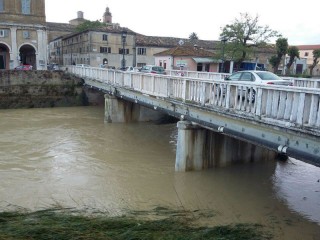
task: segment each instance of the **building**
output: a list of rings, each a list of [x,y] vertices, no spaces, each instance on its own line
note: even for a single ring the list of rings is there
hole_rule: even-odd
[[[313,51],[316,50],[320,49],[320,45],[299,45],[295,47],[297,47],[299,51],[300,59],[304,58],[305,60],[306,58],[307,65],[309,70],[309,65],[310,67],[313,63]],[[320,66],[318,63],[317,65],[313,70],[313,76],[319,76],[320,74]]]
[[[0,0],[0,69],[13,69],[21,64],[31,64],[33,68],[39,70],[46,69],[47,61],[47,42],[48,44],[45,11],[45,0]]]
[[[164,51],[159,53],[155,54],[155,64],[161,66],[162,66],[166,69],[183,69],[191,71],[219,72],[219,64],[222,61],[214,58],[214,54],[211,52],[198,47],[197,45],[193,46],[178,46]]]
[[[170,37],[146,36],[141,34],[137,34],[136,39],[136,66],[141,67],[145,65],[155,65],[159,64],[159,61],[156,61],[155,57],[158,53],[180,46],[181,42],[185,46],[192,47],[196,44],[200,49],[204,49],[208,51],[213,53],[218,50],[218,45],[219,41],[212,41],[198,40],[192,41],[189,39],[185,39]],[[171,69],[174,66],[170,66]]]
[[[118,25],[108,25],[99,29],[90,29],[80,32],[75,33],[62,37],[61,42],[62,40],[63,65],[82,64],[87,64],[94,67],[98,67],[103,65],[114,68],[120,68],[124,58],[126,66],[135,66],[135,33],[128,29],[119,27]]]

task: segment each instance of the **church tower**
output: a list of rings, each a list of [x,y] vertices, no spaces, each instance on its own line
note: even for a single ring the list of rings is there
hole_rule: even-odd
[[[103,16],[103,22],[109,24],[107,23],[112,23],[112,15],[109,9],[109,7],[107,7],[105,12]]]

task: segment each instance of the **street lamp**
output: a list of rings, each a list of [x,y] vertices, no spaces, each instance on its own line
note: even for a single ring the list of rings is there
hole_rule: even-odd
[[[222,67],[221,72],[224,72],[224,63],[225,61],[224,57],[225,45],[227,41],[227,39],[224,35],[221,39],[222,45]]]
[[[121,66],[122,70],[125,70],[125,46],[127,35],[127,31],[125,30],[123,30],[121,35],[122,43],[122,62]]]

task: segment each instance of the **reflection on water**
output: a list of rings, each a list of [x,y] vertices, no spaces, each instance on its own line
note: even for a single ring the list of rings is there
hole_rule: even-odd
[[[127,209],[148,210],[158,206],[190,210],[206,210],[215,212],[214,217],[209,219],[199,219],[199,223],[212,224],[249,223],[257,223],[265,225],[275,235],[275,239],[319,239],[320,233],[320,181],[320,169],[292,159],[287,163],[277,163],[273,162],[238,165],[226,168],[214,169],[198,172],[183,173],[174,171],[176,132],[176,124],[164,125],[156,125],[151,123],[103,124],[103,109],[96,107],[79,107],[77,108],[63,108],[16,110],[0,110],[0,207],[7,210],[11,206],[18,206],[34,209],[45,208],[57,205],[64,207],[91,208],[102,210],[114,214],[120,214]]]

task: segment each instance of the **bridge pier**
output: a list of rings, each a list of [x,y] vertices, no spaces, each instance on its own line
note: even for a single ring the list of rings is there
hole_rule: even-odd
[[[277,157],[277,153],[262,147],[246,142],[215,132],[202,128],[187,121],[181,121],[177,123],[178,131],[178,136],[175,169],[177,171],[184,171],[199,170],[216,167],[222,167],[234,164],[243,163],[262,161],[273,160]]]
[[[105,114],[104,121],[110,123],[122,123],[135,121],[138,122],[155,121],[160,119],[165,115],[159,112],[154,110],[135,103],[124,100],[111,95],[105,94]]]

